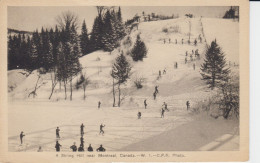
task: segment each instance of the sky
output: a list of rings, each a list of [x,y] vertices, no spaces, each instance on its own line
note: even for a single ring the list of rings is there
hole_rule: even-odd
[[[45,6],[46,7],[30,6],[8,6],[8,28],[27,31],[34,31],[37,29],[40,31],[42,27],[47,28],[55,27],[56,21],[57,16],[64,12],[69,11],[74,13],[78,16],[79,20],[80,27],[84,19],[85,20],[89,31],[91,30],[93,25],[94,19],[97,15],[96,7],[92,6],[87,6],[59,7],[55,6],[51,7]],[[130,19],[136,14],[140,15],[143,11],[148,14],[153,12],[157,14],[161,14],[171,16],[172,14],[177,15],[177,14],[181,17],[187,13],[191,13],[197,17],[201,16],[206,17],[222,17],[226,11],[230,8],[226,6],[209,7],[205,6],[201,7],[195,6],[190,7],[184,6],[186,7],[176,6],[159,6],[161,7],[153,6],[122,6],[121,9],[122,13],[123,21]]]

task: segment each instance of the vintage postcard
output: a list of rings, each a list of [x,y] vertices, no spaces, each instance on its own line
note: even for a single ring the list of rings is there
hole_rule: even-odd
[[[0,2],[0,44],[1,48],[0,111],[0,162],[114,162],[121,161],[125,162],[204,161],[247,161],[249,157],[249,1],[243,0],[153,1],[124,0],[98,1],[79,0],[71,1],[45,1],[5,0]]]

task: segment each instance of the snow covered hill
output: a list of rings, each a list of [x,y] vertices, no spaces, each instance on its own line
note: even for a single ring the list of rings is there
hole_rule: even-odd
[[[120,49],[125,54],[130,51],[129,47],[122,45],[119,49],[115,49],[111,54],[101,51],[97,51],[80,58],[80,62],[90,81],[86,91],[87,99],[83,101],[83,90],[74,88],[72,101],[64,100],[64,95],[63,86],[57,86],[51,100],[48,100],[51,90],[51,77],[49,73],[41,75],[38,84],[37,95],[35,98],[27,96],[33,90],[38,79],[38,75],[37,71],[33,71],[28,77],[22,77],[17,80],[18,71],[8,72],[8,83],[15,86],[9,93],[9,121],[8,125],[9,143],[9,151],[35,151],[41,145],[44,151],[54,151],[55,141],[55,129],[58,125],[61,130],[61,139],[62,151],[70,151],[69,146],[75,142],[79,145],[80,133],[80,124],[84,123],[86,132],[84,136],[86,146],[91,143],[93,147],[97,147],[101,144],[109,151],[124,149],[134,149],[127,146],[134,144],[179,127],[194,120],[193,113],[186,110],[186,101],[190,101],[192,107],[199,101],[206,99],[212,94],[201,79],[200,70],[200,65],[204,60],[189,57],[197,48],[202,58],[207,44],[203,41],[196,46],[192,44],[199,36],[203,37],[202,28],[204,29],[205,35],[207,42],[216,37],[226,54],[228,58],[237,58],[236,51],[238,36],[236,23],[221,19],[197,19],[180,18],[170,20],[147,22],[140,23],[138,29],[134,29],[130,35],[133,45],[138,33],[148,48],[147,56],[143,61],[133,62],[130,56],[126,56],[132,67],[132,76],[122,88],[123,99],[121,107],[112,107],[112,79],[110,75],[112,64]],[[137,89],[134,84],[134,80],[141,77],[144,78],[144,87],[141,89]],[[160,111],[164,102],[166,102],[170,111],[165,113],[165,118],[161,118]],[[26,136],[24,141],[26,145],[19,147],[19,132],[25,131]],[[233,33],[225,30],[226,26],[219,26],[220,22],[226,23],[235,23],[230,28],[234,28]],[[101,123],[105,124],[105,136],[99,135],[99,126]],[[152,96],[156,85],[159,85],[159,93],[155,101]],[[235,125],[232,123],[226,123],[223,129],[219,128],[221,134],[225,134],[226,128]],[[227,46],[226,44],[227,39],[223,38],[223,32],[228,32],[231,40]],[[215,32],[209,33],[215,25],[221,33]],[[207,142],[203,142],[199,145],[204,145],[210,141],[212,135],[208,134]],[[147,98],[148,108],[144,109],[143,100]],[[142,111],[142,118],[138,121],[137,116],[138,111]],[[79,76],[73,79],[73,85],[77,82]],[[101,101],[101,108],[97,109],[98,101]],[[158,79],[159,70],[162,74],[162,77]],[[190,36],[191,42],[190,46],[187,42]],[[185,64],[186,51],[188,62]],[[196,138],[204,141],[196,134]],[[190,149],[196,149],[198,145]],[[173,145],[172,150],[176,150]],[[15,82],[13,85],[10,81]],[[162,72],[166,69],[166,73]]]

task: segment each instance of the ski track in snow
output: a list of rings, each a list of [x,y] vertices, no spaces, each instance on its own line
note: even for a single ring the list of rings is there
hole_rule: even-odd
[[[114,151],[124,149],[130,149],[134,150],[136,146],[130,146],[146,140],[153,140],[153,137],[175,129],[186,124],[193,123],[194,117],[191,113],[186,111],[185,104],[188,99],[191,103],[191,107],[196,102],[207,98],[210,94],[204,82],[200,80],[200,65],[203,60],[190,61],[188,56],[188,63],[184,65],[185,54],[186,50],[190,54],[192,50],[198,49],[202,58],[206,46],[206,42],[199,43],[198,38],[198,45],[194,47],[193,42],[200,34],[203,36],[201,24],[205,24],[205,20],[195,19],[191,19],[182,18],[178,19],[150,22],[144,22],[139,25],[139,30],[134,30],[131,34],[133,43],[137,34],[141,33],[141,38],[146,44],[148,48],[147,58],[144,58],[143,62],[134,62],[127,56],[132,65],[132,70],[133,74],[131,78],[122,88],[123,95],[124,99],[120,108],[112,108],[112,78],[110,77],[111,65],[118,53],[117,49],[110,54],[102,51],[97,51],[81,58],[80,61],[83,66],[90,81],[86,91],[87,99],[83,101],[83,93],[82,89],[73,91],[73,101],[64,101],[64,95],[62,87],[57,86],[51,100],[47,100],[49,96],[51,87],[50,74],[42,75],[39,85],[41,86],[37,91],[37,96],[35,99],[27,98],[30,91],[32,91],[37,80],[36,71],[32,72],[27,78],[21,76],[15,84],[16,77],[15,72],[8,74],[8,82],[13,81],[9,87],[14,86],[13,90],[9,94],[8,143],[9,151],[36,151],[40,145],[44,151],[55,151],[54,147],[56,142],[55,129],[59,125],[61,138],[59,141],[62,146],[60,151],[70,151],[70,146],[75,142],[79,147],[80,141],[80,126],[83,122],[85,126],[84,142],[85,140],[85,149],[90,143],[95,150],[101,143],[105,147],[107,151]],[[137,90],[133,83],[136,76],[141,76],[145,78],[144,88]],[[175,24],[179,26],[181,30],[177,33],[167,33],[162,32],[163,27],[171,29]],[[160,112],[163,102],[166,102],[170,111],[165,113],[165,118],[160,118]],[[151,95],[154,91],[155,84],[159,86],[159,93],[155,101]],[[22,130],[25,134],[24,141],[24,145],[19,146],[19,135]],[[106,125],[104,129],[105,133],[104,136],[99,135],[99,125],[102,123]],[[191,45],[187,44],[189,29],[189,20],[191,23]],[[144,110],[143,99],[147,99],[148,107]],[[138,110],[142,112],[142,118],[138,120],[137,115]],[[158,80],[156,80],[160,69],[163,77]],[[172,147],[167,147],[167,150],[182,150],[178,148]],[[100,99],[102,104],[100,109],[97,108],[97,104]],[[205,36],[208,37],[207,27],[204,27]],[[185,38],[185,44],[181,44],[181,38]],[[178,69],[173,68],[176,61],[178,64]],[[197,144],[189,149],[200,148]],[[193,70],[194,62],[197,68]],[[166,69],[166,74],[163,74],[163,69]],[[123,52],[127,51],[127,49],[122,48]],[[148,148],[153,151],[153,146]],[[171,43],[167,42],[171,37]],[[167,40],[164,45],[163,39]],[[174,44],[177,38],[178,43]],[[205,145],[205,142],[198,145]],[[209,22],[214,24],[214,20]],[[97,62],[97,58],[102,59]],[[75,83],[77,78],[72,81]]]

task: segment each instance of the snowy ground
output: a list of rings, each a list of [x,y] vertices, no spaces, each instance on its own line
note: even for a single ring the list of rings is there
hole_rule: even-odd
[[[117,49],[110,54],[102,51],[97,51],[81,58],[80,61],[90,81],[86,91],[87,97],[85,101],[83,99],[83,89],[73,90],[73,101],[64,100],[63,87],[57,86],[51,100],[47,100],[50,94],[51,86],[50,74],[42,75],[39,82],[36,99],[28,98],[28,94],[32,91],[38,78],[36,70],[27,77],[16,77],[21,70],[13,70],[13,73],[9,72],[8,77],[9,84],[16,86],[9,93],[9,108],[8,112],[9,116],[8,130],[9,138],[9,151],[36,151],[40,145],[44,151],[55,151],[55,130],[58,125],[61,130],[61,138],[60,143],[62,146],[61,151],[70,151],[69,146],[76,142],[78,146],[80,142],[80,124],[84,122],[85,128],[85,148],[90,142],[95,149],[101,144],[109,151],[125,150],[211,150],[206,145],[225,135],[230,134],[239,137],[238,133],[234,131],[238,128],[238,123],[234,121],[215,120],[211,118],[202,118],[206,116],[196,116],[190,111],[187,112],[185,106],[186,101],[189,100],[192,106],[198,101],[208,98],[212,93],[206,87],[204,82],[200,80],[200,65],[203,60],[190,61],[189,56],[187,65],[184,62],[186,50],[190,55],[192,50],[198,49],[202,57],[205,50],[206,43],[204,41],[196,46],[192,45],[195,38],[202,34],[202,24],[200,19],[189,19],[181,18],[179,19],[140,23],[138,30],[134,30],[131,34],[133,43],[137,34],[141,33],[141,38],[146,44],[148,48],[147,58],[142,62],[135,63],[128,57],[129,61],[131,62],[133,75],[122,89],[124,99],[120,108],[116,107],[112,108],[112,79],[110,76],[111,66],[114,59],[118,53]],[[137,90],[134,85],[133,82],[137,76],[145,78],[144,88]],[[236,139],[234,145],[228,145],[224,148],[214,147],[215,150],[238,150],[239,146],[238,143],[239,139]],[[160,118],[160,112],[163,102],[167,102],[170,111],[165,113],[165,118]],[[157,144],[153,141],[159,137],[166,138],[159,140],[169,144],[159,148]],[[22,130],[25,133],[24,146],[19,146],[19,135]],[[152,94],[154,91],[155,84],[159,86],[159,94],[156,100],[153,100]],[[99,135],[99,126],[101,123],[105,124],[105,136]],[[189,29],[189,21],[191,24],[191,45],[187,44]],[[163,74],[161,79],[157,80],[159,70],[163,71],[166,68],[166,74]],[[144,110],[143,101],[147,98],[148,108]],[[138,121],[137,116],[138,111],[142,111],[142,118]],[[216,21],[210,20],[212,24],[219,24],[219,21],[227,21],[221,19]],[[177,25],[181,29],[177,32],[172,31]],[[102,104],[100,109],[96,108],[99,100]],[[176,61],[178,64],[178,69],[173,68]],[[121,48],[125,53],[128,49],[122,46]],[[207,37],[207,27],[204,27],[204,31]],[[164,27],[168,29],[168,33],[163,32]],[[223,49],[228,51],[229,46],[224,46]],[[184,44],[181,44],[181,38],[184,38]],[[193,70],[193,64],[197,66]],[[73,82],[75,83],[77,79],[76,77]],[[177,44],[174,43],[177,38]],[[169,44],[169,37],[171,41]],[[164,38],[166,42],[164,45]],[[228,55],[232,53],[225,53]]]

